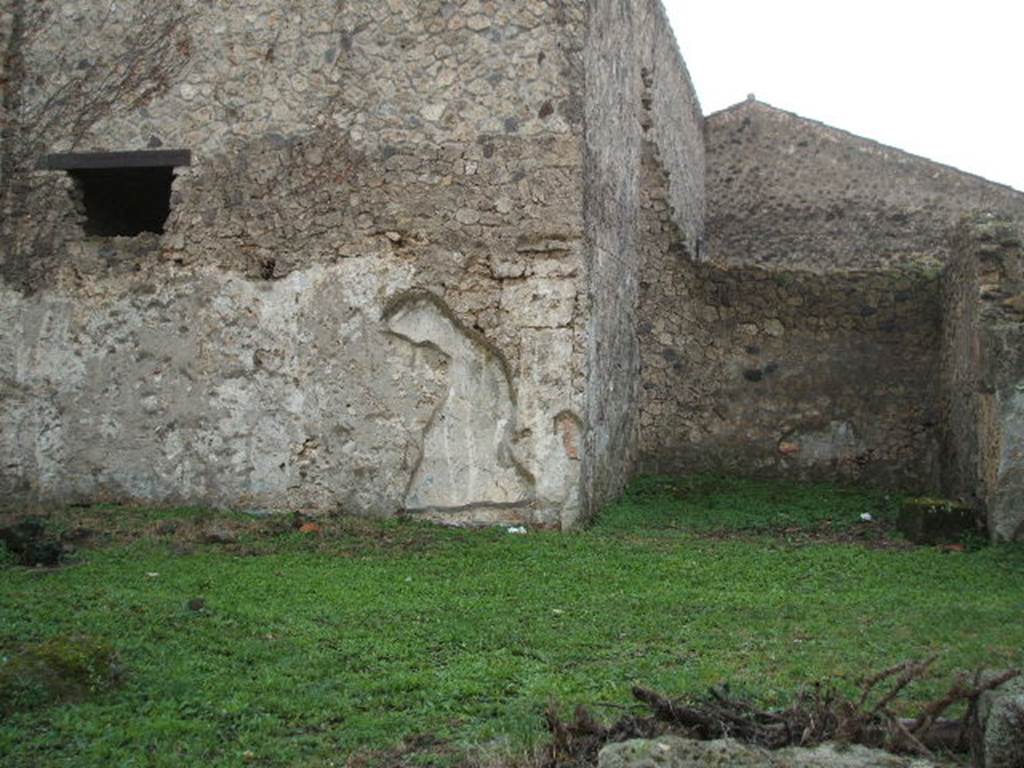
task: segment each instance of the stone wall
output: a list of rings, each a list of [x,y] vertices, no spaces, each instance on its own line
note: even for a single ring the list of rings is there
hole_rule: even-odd
[[[702,232],[704,157],[701,114],[695,93],[659,0],[599,0],[588,4],[589,18],[586,52],[586,116],[585,207],[588,244],[587,411],[583,488],[589,512],[619,494],[634,471],[637,445],[640,351],[637,330],[640,261],[639,221],[642,146],[651,143],[663,147],[675,221],[694,245]]]
[[[633,470],[635,443],[635,387],[638,356],[635,333],[636,280],[631,259],[636,250],[635,214],[638,197],[636,170],[639,165],[639,125],[637,117],[642,87],[637,13],[635,0],[597,0],[588,6],[588,33],[585,48],[585,213],[588,244],[587,269],[588,324],[586,331],[586,429],[583,450],[583,490],[587,515],[593,515],[601,504],[617,494]]]
[[[572,527],[618,493],[634,472],[713,470],[850,480],[928,491],[938,484],[987,504],[996,537],[1022,536],[1024,426],[1021,246],[1008,225],[983,222],[961,230],[951,251],[945,236],[951,222],[972,206],[1024,213],[1024,195],[751,101],[705,121],[659,0],[395,0],[333,4],[256,0],[220,5],[191,0],[119,3],[12,0],[0,15],[5,87],[0,150],[0,492],[9,503],[110,501],[416,515],[451,522],[517,521]],[[70,174],[37,165],[50,153],[189,149],[192,163],[176,167],[164,231],[125,237],[90,235],[83,193]],[[708,150],[709,237],[705,248],[705,134]]]
[[[645,143],[658,154],[663,168],[671,217],[687,247],[696,258],[702,249],[705,223],[705,125],[699,101],[660,0],[643,3],[645,13],[641,30],[643,86],[639,117]],[[638,166],[634,171],[642,177],[643,169]]]
[[[938,364],[940,313],[938,281],[935,274],[908,269],[823,275],[808,271],[695,264],[670,214],[665,176],[657,155],[647,153],[643,222],[645,241],[640,327],[643,362],[642,374],[640,467],[643,472],[688,472],[707,470],[807,478],[843,479],[906,489],[930,489],[937,481],[939,411]]]
[[[1024,209],[1024,194],[1003,186],[754,101],[748,101],[707,118],[708,190],[707,229],[711,259],[728,264],[760,264],[781,268],[806,268],[820,271],[875,268],[908,263],[943,264],[948,256],[947,235],[962,215],[977,209],[1020,214]]]
[[[978,260],[974,258],[968,224],[962,221],[956,240],[957,244],[942,277],[943,325],[942,346],[942,382],[943,438],[941,442],[942,487],[944,493],[954,498],[960,498],[972,504],[979,504],[983,492],[980,486],[980,453],[979,436],[981,355],[978,320],[980,305],[978,301]]]
[[[953,241],[953,256],[943,279],[945,314],[943,341],[943,402],[945,433],[943,443],[943,486],[946,493],[969,501],[985,509],[992,538],[1005,540],[1024,539],[1024,253],[1020,222],[982,214],[963,220]]]
[[[185,0],[119,3],[116,16],[99,0],[38,4],[16,0],[10,12],[21,17],[25,69],[17,132],[3,146],[17,157],[21,187],[3,193],[18,208],[0,267],[1,491],[9,501],[128,501],[256,508],[317,508],[379,515],[404,510],[446,518],[572,523],[579,507],[579,432],[584,419],[584,243],[582,166],[583,3],[396,0],[334,4],[256,0],[224,5]],[[127,238],[87,237],[65,173],[29,170],[45,152],[140,150],[189,148],[193,165],[178,169],[166,232]]]

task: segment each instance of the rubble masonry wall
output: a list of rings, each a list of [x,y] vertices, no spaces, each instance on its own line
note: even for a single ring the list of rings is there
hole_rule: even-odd
[[[100,0],[40,4],[17,1],[5,17],[5,29],[21,28],[20,125],[2,147],[19,172],[5,175],[4,204],[16,212],[0,266],[0,452],[0,490],[10,501],[184,503],[249,509],[306,508],[385,516],[404,510],[441,518],[571,524],[578,514],[581,428],[584,420],[585,234],[582,212],[582,47],[586,20],[582,3],[397,1],[332,3],[253,0],[225,5],[183,0],[119,3],[116,15]],[[48,152],[189,148],[193,165],[178,169],[166,232],[127,238],[86,238],[66,174],[30,168]]]

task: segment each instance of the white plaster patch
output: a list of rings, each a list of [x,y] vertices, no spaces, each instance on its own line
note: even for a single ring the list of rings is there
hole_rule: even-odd
[[[411,299],[389,316],[388,326],[392,332],[413,344],[432,346],[449,358],[448,389],[425,432],[420,460],[413,475],[405,500],[408,510],[455,509],[476,506],[524,504],[532,497],[531,485],[513,458],[511,440],[516,417],[511,388],[506,371],[498,357],[480,341],[467,335],[443,309],[438,300],[424,296]]]

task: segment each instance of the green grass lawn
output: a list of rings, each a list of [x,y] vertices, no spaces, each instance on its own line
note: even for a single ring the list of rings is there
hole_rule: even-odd
[[[903,546],[888,528],[895,501],[880,495],[833,488],[700,477],[686,480],[642,479],[585,533],[461,531],[400,522],[327,521],[321,534],[299,534],[283,524],[194,511],[152,512],[114,509],[53,512],[51,525],[69,529],[85,521],[106,531],[107,543],[79,551],[72,566],[46,572],[10,566],[0,568],[0,656],[11,659],[25,643],[84,634],[113,645],[125,672],[120,686],[79,701],[15,711],[0,719],[0,766],[301,766],[373,764],[404,742],[425,747],[407,760],[453,762],[481,745],[493,756],[522,754],[544,738],[542,712],[547,703],[630,705],[629,687],[638,683],[675,695],[725,681],[769,704],[783,701],[798,687],[826,677],[853,687],[862,676],[907,658],[941,654],[936,670],[946,678],[910,691],[908,705],[934,694],[953,671],[1024,664],[1024,548],[969,546],[965,553]],[[241,538],[232,544],[204,544],[194,533],[213,521],[236,527]],[[176,533],[157,523],[170,517],[181,519]],[[202,597],[206,608],[192,611],[187,601]],[[877,522],[861,523],[861,513],[870,512]]]

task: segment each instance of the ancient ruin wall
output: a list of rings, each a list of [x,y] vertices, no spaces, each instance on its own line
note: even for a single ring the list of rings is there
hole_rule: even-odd
[[[978,275],[979,262],[974,256],[966,223],[962,223],[955,238],[953,252],[942,278],[943,322],[942,351],[942,383],[943,437],[941,445],[942,481],[943,492],[953,498],[960,498],[972,504],[979,504],[984,492],[981,486],[979,437],[982,395],[980,391],[981,357],[979,328]]]
[[[246,508],[314,508],[383,515],[405,510],[457,519],[522,519],[554,523],[576,517],[583,396],[582,46],[585,22],[582,4],[529,0],[451,3],[418,0],[332,4],[260,0],[219,5],[181,0],[119,3],[115,15],[107,2],[35,3],[19,0],[10,7],[25,29],[18,130],[3,148],[18,160],[16,207],[17,237],[5,239],[0,288],[0,449],[4,457],[0,488],[8,500],[180,502]],[[86,237],[65,173],[29,170],[45,152],[191,149],[192,165],[178,169],[166,232],[127,238]]]
[[[943,390],[944,432],[942,462],[944,492],[974,503],[986,512],[991,535],[998,540],[1024,540],[1024,252],[1020,222],[984,214],[964,219],[953,238],[953,256],[944,275]]]
[[[643,361],[640,435],[640,469],[645,472],[724,471],[755,475],[856,480],[869,484],[926,490],[935,486],[938,456],[938,393],[939,291],[936,276],[911,270],[820,275],[805,271],[722,266],[692,262],[669,212],[667,186],[657,156],[647,155],[643,222],[645,241],[640,326]]]
[[[586,55],[586,123],[585,204],[588,241],[587,414],[583,486],[589,512],[620,493],[636,467],[640,350],[637,334],[638,292],[640,265],[639,220],[642,146],[647,143],[663,145],[676,222],[695,245],[702,229],[704,160],[701,111],[660,0],[600,1],[590,3]]]
[[[907,263],[943,264],[948,256],[948,233],[964,214],[977,209],[1024,213],[1023,193],[751,100],[713,115],[707,117],[708,189],[707,231],[710,256],[718,262],[819,270],[872,269]]]
[[[705,154],[704,121],[698,98],[662,5],[660,1],[644,4],[646,13],[641,31],[643,61],[641,71],[643,82],[639,118],[643,134],[644,147],[658,154],[665,176],[666,198],[669,204],[672,219],[687,248],[696,259],[703,249],[705,218]],[[636,169],[643,187],[643,165]]]

